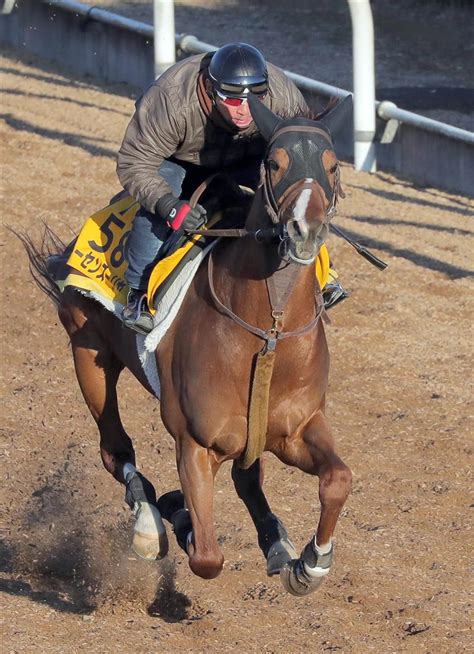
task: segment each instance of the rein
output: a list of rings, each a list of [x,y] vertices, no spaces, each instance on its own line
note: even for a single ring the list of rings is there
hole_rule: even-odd
[[[214,237],[240,238],[249,236],[253,236],[258,243],[270,243],[276,240],[283,240],[286,236],[286,228],[282,225],[277,225],[267,228],[262,228],[255,230],[251,230],[244,228],[206,229],[187,230],[187,234],[200,235]],[[229,177],[222,173],[214,173],[201,183],[196,189],[192,195],[189,202],[190,206],[194,208],[203,194],[214,180],[220,177],[231,187],[241,193],[240,187]]]
[[[313,319],[303,327],[296,330],[282,331],[282,324],[284,309],[295,283],[297,269],[293,267],[283,298],[279,299],[275,284],[275,280],[271,277],[265,280],[272,310],[271,314],[273,321],[273,326],[266,330],[255,327],[238,316],[219,299],[216,293],[213,278],[213,259],[211,250],[208,259],[208,282],[212,298],[216,305],[222,312],[247,331],[257,336],[266,342],[261,352],[274,351],[278,340],[290,337],[301,336],[308,333],[315,328],[320,318],[325,315],[325,320],[329,321],[324,310],[324,303],[321,291],[318,286],[315,295],[315,301],[316,313]]]
[[[214,302],[219,309],[242,327],[265,341],[262,353],[273,352],[279,339],[303,335],[315,328],[322,315],[328,319],[324,311],[324,304],[321,291],[318,285],[315,296],[316,314],[308,324],[297,330],[283,331],[282,325],[285,306],[296,282],[297,268],[292,268],[292,275],[285,275],[286,290],[280,299],[273,276],[265,280],[270,302],[273,325],[267,330],[263,330],[248,323],[235,314],[231,309],[225,306],[217,296],[213,281],[213,260],[211,251],[208,260],[208,279],[210,291]],[[249,230],[245,228],[237,229],[208,229],[190,230],[189,234],[198,234],[206,236],[238,238],[252,236],[260,243],[270,242],[276,239],[285,240],[287,236],[286,226],[280,224],[281,217],[291,203],[303,190],[313,188],[315,179],[304,179],[293,184],[286,190],[279,203],[275,197],[268,167],[262,164],[261,180],[264,196],[264,205],[272,220],[274,227]],[[314,126],[287,126],[276,130],[267,146],[267,153],[277,138],[288,132],[307,132],[316,133],[321,136],[332,146],[331,138],[324,129]],[[236,183],[220,173],[215,173],[201,183],[190,198],[190,205],[194,207],[204,192],[217,177],[224,177],[229,185],[240,190]],[[340,191],[339,170],[338,166],[331,200],[324,221],[327,225],[336,211],[336,204]]]

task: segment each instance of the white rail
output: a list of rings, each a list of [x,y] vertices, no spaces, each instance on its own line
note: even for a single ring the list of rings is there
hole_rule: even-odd
[[[114,26],[140,34],[153,40],[154,32],[153,26],[92,6],[73,0],[42,0],[43,4],[61,9],[77,15],[82,16],[110,25]]]
[[[354,162],[356,170],[374,172],[376,168],[375,143],[374,143],[376,123],[375,112],[375,76],[374,53],[374,31],[372,13],[369,0],[348,0],[352,23],[353,61],[354,115]]]
[[[174,0],[153,0],[154,20],[154,68],[155,76],[158,76],[173,64],[176,60],[175,32],[174,9]]]

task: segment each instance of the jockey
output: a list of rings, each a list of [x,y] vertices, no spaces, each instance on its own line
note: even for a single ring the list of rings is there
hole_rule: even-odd
[[[275,113],[289,118],[309,111],[303,96],[290,79],[277,67],[267,62],[256,48],[244,43],[231,43],[210,54],[192,56],[175,64],[159,77],[137,101],[136,110],[128,126],[118,155],[117,174],[124,188],[141,206],[135,217],[127,244],[128,268],[125,275],[130,289],[126,306],[122,314],[125,325],[143,331],[150,331],[154,321],[146,306],[146,286],[155,262],[163,256],[163,244],[171,234],[201,228],[207,221],[206,210],[201,205],[191,208],[187,200],[200,183],[216,171],[228,173],[237,183],[255,189],[259,183],[260,167],[266,145],[253,121],[245,95],[252,92]],[[345,292],[336,281],[336,292]]]

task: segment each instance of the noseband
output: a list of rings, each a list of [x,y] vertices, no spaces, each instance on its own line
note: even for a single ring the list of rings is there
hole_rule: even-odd
[[[284,191],[278,199],[271,181],[271,172],[267,163],[268,157],[266,156],[262,164],[261,177],[261,183],[263,190],[265,206],[266,210],[274,224],[279,224],[286,210],[304,189],[311,189],[318,180],[313,178],[306,178],[289,185]],[[267,149],[267,156],[271,147],[282,134],[291,132],[294,133],[309,132],[323,137],[333,149],[332,141],[327,133],[321,128],[314,126],[305,125],[303,126],[289,126],[283,127],[275,132],[268,144]],[[337,163],[335,173],[335,182],[329,198],[327,192],[324,186],[330,187],[329,180],[326,174],[326,183],[323,187],[326,196],[329,201],[329,205],[325,213],[325,218],[324,223],[327,225],[336,212],[336,206],[339,195],[343,196],[340,184],[340,174],[339,163]]]

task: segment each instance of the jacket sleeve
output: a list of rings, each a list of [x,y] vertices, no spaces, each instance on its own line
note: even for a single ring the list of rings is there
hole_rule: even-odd
[[[166,93],[157,86],[152,86],[146,94],[138,101],[135,112],[126,130],[124,138],[118,154],[117,165],[117,174],[122,185],[133,198],[149,211],[154,212],[158,200],[164,195],[172,192],[166,181],[160,176],[158,171],[165,158],[169,157],[175,153],[181,141],[179,119]]]

